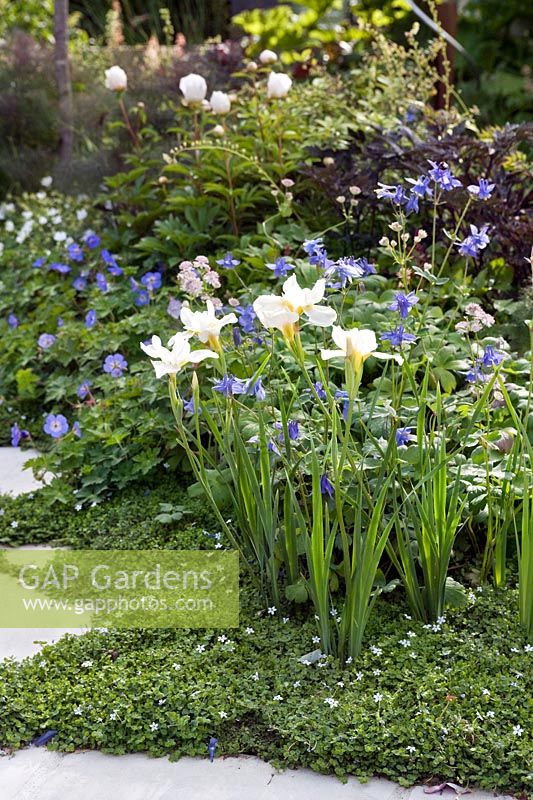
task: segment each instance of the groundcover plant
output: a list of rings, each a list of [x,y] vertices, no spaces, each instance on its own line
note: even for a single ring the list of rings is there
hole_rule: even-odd
[[[531,659],[533,651],[533,498],[531,424],[533,377],[530,287],[510,297],[495,283],[502,265],[490,256],[495,224],[482,216],[512,179],[524,183],[524,152],[512,152],[505,177],[442,160],[427,160],[417,172],[396,173],[372,186],[372,204],[357,185],[323,205],[303,170],[317,162],[327,169],[361,129],[334,116],[331,127],[315,125],[321,107],[332,108],[328,75],[300,90],[270,52],[240,73],[238,94],[209,89],[202,74],[182,76],[177,145],[158,163],[143,160],[143,140],[155,134],[135,126],[127,100],[128,75],[116,64],[106,71],[106,87],[117,94],[121,133],[131,138],[130,171],[110,179],[96,211],[86,197],[62,197],[46,177],[41,192],[2,204],[2,418],[5,442],[45,449],[33,462],[38,473],[49,469],[57,479],[31,499],[1,502],[2,541],[7,545],[58,538],[73,546],[236,548],[242,561],[242,624],[237,631],[101,632],[65,640],[26,662],[0,664],[0,743],[17,748],[44,726],[59,730],[54,746],[67,750],[90,746],[114,752],[203,753],[214,737],[221,753],[256,752],[282,764],[364,776],[380,772],[408,784],[422,778],[453,779],[494,789],[531,792]],[[390,114],[391,93],[379,101],[370,91],[383,118]],[[363,221],[365,248],[353,241],[356,217]],[[46,525],[60,503],[62,524]],[[523,242],[523,257],[531,269],[530,243]]]

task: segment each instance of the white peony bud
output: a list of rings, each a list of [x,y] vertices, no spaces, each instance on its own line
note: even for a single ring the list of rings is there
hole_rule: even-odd
[[[231,107],[231,100],[229,95],[221,91],[214,91],[211,96],[210,101],[210,106],[213,113],[218,114],[226,114],[230,111]]]
[[[179,88],[184,96],[185,103],[189,105],[201,105],[205,98],[207,93],[207,85],[205,79],[201,76],[193,72],[182,78],[179,83]]]
[[[265,49],[260,53],[259,58],[260,64],[267,65],[275,63],[278,59],[277,54],[271,50]]]
[[[125,91],[127,87],[127,73],[120,67],[116,65],[105,71],[105,87],[112,91]]]
[[[267,86],[267,96],[271,99],[280,99],[286,97],[292,85],[292,81],[290,77],[284,73],[279,73],[271,72],[268,79]]]
[[[221,138],[225,136],[225,130],[223,126],[221,125],[217,125],[215,126],[214,126],[211,132],[215,137]]]

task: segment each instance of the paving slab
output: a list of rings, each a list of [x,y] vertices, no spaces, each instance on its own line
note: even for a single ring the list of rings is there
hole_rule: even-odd
[[[30,469],[25,470],[24,466],[28,460],[40,454],[34,449],[25,449],[10,447],[0,447],[0,494],[10,494],[14,496],[24,493],[31,492],[40,488],[43,484],[35,479]],[[45,476],[45,483],[49,480],[51,476]]]
[[[0,759],[0,783],[2,800],[57,800],[61,798],[81,800],[187,800],[346,800],[417,800],[431,797],[423,793],[423,788],[404,789],[387,780],[373,779],[363,785],[353,777],[343,784],[336,777],[320,775],[308,770],[287,770],[280,773],[270,765],[254,757],[220,758],[211,763],[206,759],[184,758],[174,763],[163,757],[154,759],[142,754],[119,756],[106,755],[93,751],[65,755],[39,748],[30,748]],[[493,796],[485,792],[474,792],[468,796],[474,800],[490,800]],[[453,800],[455,792],[446,792],[445,797]]]

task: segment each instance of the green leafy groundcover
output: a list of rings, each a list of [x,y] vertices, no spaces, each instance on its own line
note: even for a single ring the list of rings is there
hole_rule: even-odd
[[[298,659],[316,648],[314,620],[302,610],[299,617],[272,616],[245,582],[242,591],[241,628],[233,630],[94,631],[80,637],[69,636],[19,664],[11,661],[0,663],[0,747],[23,747],[37,734],[54,727],[59,732],[51,747],[65,751],[88,747],[115,753],[145,751],[153,755],[206,755],[210,736],[218,738],[217,756],[252,752],[282,767],[307,766],[318,771],[359,776],[383,775],[403,783],[448,780],[500,791],[533,794],[532,702],[533,654],[517,623],[515,590],[497,593],[489,588],[470,591],[468,608],[451,612],[437,626],[425,626],[397,613],[402,594],[378,600],[361,659],[342,668],[331,658],[307,666]],[[50,511],[35,498],[1,499],[0,537],[16,545],[34,539],[54,539],[80,546],[214,547],[218,540],[199,506],[190,506],[170,482],[145,495],[138,491],[110,503],[81,511]]]

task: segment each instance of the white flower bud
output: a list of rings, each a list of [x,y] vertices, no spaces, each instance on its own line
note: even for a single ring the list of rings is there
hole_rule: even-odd
[[[229,96],[227,93],[220,91],[214,91],[211,96],[210,101],[210,107],[213,113],[222,115],[228,113],[231,108],[231,101]]]
[[[292,81],[290,77],[284,73],[279,73],[271,72],[268,79],[267,86],[267,96],[271,99],[280,99],[286,97],[292,85]]]
[[[278,60],[278,56],[275,52],[271,50],[265,49],[260,53],[259,58],[260,63],[264,65],[269,65],[274,63]]]
[[[207,85],[205,79],[200,75],[193,73],[190,74],[180,79],[179,88],[184,96],[184,100],[187,105],[198,105],[202,104],[206,97],[207,91]]]
[[[105,71],[105,87],[112,91],[125,91],[127,87],[127,73],[120,67],[116,65]]]

